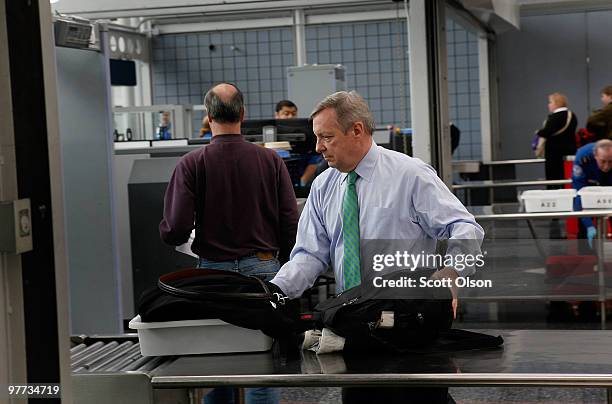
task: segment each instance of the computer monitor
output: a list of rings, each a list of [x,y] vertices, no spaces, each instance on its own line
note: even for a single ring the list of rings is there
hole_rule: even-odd
[[[204,137],[198,138],[188,139],[188,145],[196,145],[209,144],[211,140],[211,138],[209,135],[208,137]]]
[[[252,142],[259,142],[263,141],[263,128],[267,126],[272,126],[276,128],[276,141],[288,141],[291,145],[293,154],[304,154],[315,153],[316,139],[313,132],[312,123],[309,119],[301,118],[297,119],[280,119],[246,120],[242,122],[241,128],[241,132],[245,139]]]
[[[306,118],[298,118],[294,119],[276,119],[277,137],[277,141],[289,141],[292,147],[292,152],[301,154],[310,153],[315,153],[316,139],[313,132],[312,121]]]
[[[136,66],[134,61],[126,60],[110,59],[110,77],[111,85],[118,86],[137,86],[136,70]]]
[[[241,125],[241,132],[247,141],[256,142],[263,142],[263,127],[268,126],[276,126],[276,121],[273,119],[258,120],[252,119],[254,120],[244,120]]]

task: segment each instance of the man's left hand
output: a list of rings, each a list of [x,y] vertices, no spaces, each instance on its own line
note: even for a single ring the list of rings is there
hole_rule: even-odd
[[[451,292],[452,298],[453,319],[456,319],[456,315],[458,304],[458,289],[455,283],[455,279],[458,277],[458,273],[454,269],[450,267],[446,267],[436,272],[431,276],[431,279],[450,279],[450,286],[449,288]]]

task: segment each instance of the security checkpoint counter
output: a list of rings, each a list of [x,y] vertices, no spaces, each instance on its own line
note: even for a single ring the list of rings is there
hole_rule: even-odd
[[[467,207],[479,223],[490,221],[515,221],[524,220],[527,222],[535,243],[539,248],[538,241],[532,224],[532,220],[547,220],[590,217],[594,219],[598,230],[598,234],[605,234],[605,223],[607,218],[612,217],[612,209],[593,209],[578,211],[554,212],[535,212],[533,213],[521,211],[519,204],[504,204],[500,205]],[[594,245],[594,250],[597,257],[597,262],[596,269],[597,273],[598,293],[592,296],[598,300],[600,305],[600,310],[601,328],[605,330],[606,322],[606,303],[607,295],[606,291],[604,239],[599,236]]]
[[[477,330],[490,335],[501,335],[505,342],[501,348],[425,354],[383,354],[379,353],[353,354],[341,353],[318,355],[312,352],[283,349],[282,344],[275,344],[272,351],[260,353],[186,356],[180,357],[167,366],[151,373],[151,384],[154,389],[205,388],[224,386],[250,387],[257,386],[290,387],[312,387],[335,386],[349,387],[398,386],[467,386],[594,387],[607,389],[608,402],[612,404],[612,331],[578,330]]]

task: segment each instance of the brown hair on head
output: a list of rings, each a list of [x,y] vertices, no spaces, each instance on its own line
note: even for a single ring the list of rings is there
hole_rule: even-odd
[[[325,109],[330,108],[335,109],[338,125],[345,133],[355,122],[362,122],[366,133],[372,135],[375,128],[374,118],[365,100],[356,91],[341,91],[332,94],[326,97],[321,101],[317,105],[310,116],[311,120],[319,113]]]
[[[565,95],[558,92],[549,95],[549,98],[559,107],[567,107],[568,105],[568,100],[566,96]]]

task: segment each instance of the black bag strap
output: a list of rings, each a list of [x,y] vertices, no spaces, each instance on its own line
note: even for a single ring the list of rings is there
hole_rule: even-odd
[[[225,271],[221,271],[206,269],[187,269],[162,275],[158,280],[158,288],[164,292],[173,296],[193,300],[200,300],[204,301],[213,300],[221,301],[254,300],[271,300],[273,295],[264,281],[257,277],[253,276],[246,276]],[[170,283],[178,280],[201,277],[205,277],[212,274],[216,275],[223,274],[221,275],[245,279],[255,279],[263,289],[264,293],[248,293],[214,292],[204,292],[184,289],[170,285]]]
[[[437,339],[428,346],[415,348],[399,346],[373,333],[370,336],[382,345],[390,348],[399,353],[428,354],[464,351],[478,349],[491,349],[500,347],[505,342],[501,336],[494,336],[477,332],[470,331],[459,329],[450,329],[441,331]]]

